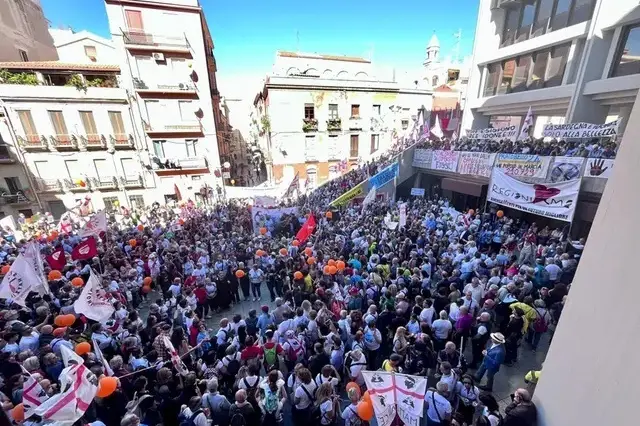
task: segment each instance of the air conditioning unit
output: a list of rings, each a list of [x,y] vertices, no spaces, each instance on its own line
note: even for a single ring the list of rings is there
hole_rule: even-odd
[[[164,61],[165,59],[164,54],[159,52],[156,52],[152,53],[152,56],[155,61]]]

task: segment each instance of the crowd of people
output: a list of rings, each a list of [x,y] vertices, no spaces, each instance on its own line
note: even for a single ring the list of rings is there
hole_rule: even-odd
[[[41,401],[70,389],[65,377],[70,349],[96,378],[117,377],[117,386],[81,407],[81,416],[66,424],[105,426],[168,425],[223,426],[305,424],[359,426],[371,420],[360,416],[357,405],[366,389],[362,371],[382,369],[428,377],[430,387],[424,398],[424,422],[429,425],[534,425],[537,411],[531,400],[531,389],[516,389],[506,410],[501,410],[491,391],[502,366],[517,363],[521,351],[535,351],[543,335],[550,335],[560,316],[580,255],[568,247],[566,232],[512,219],[499,210],[455,212],[444,198],[406,200],[406,223],[401,223],[399,202],[382,201],[330,211],[327,203],[388,165],[395,153],[390,153],[322,186],[297,200],[298,214],[287,235],[255,234],[248,206],[233,202],[205,207],[155,205],[111,219],[94,258],[74,261],[72,253],[82,240],[76,228],[53,233],[49,225],[33,235],[45,260],[62,248],[65,260],[58,276],[45,261],[43,273],[47,281],[48,291],[29,293],[25,307],[5,299],[0,310],[0,400],[8,421],[28,425],[48,424],[52,421],[32,412],[32,388],[39,385]],[[108,319],[96,322],[73,308],[91,275],[97,276],[115,311]],[[5,275],[28,244],[5,231],[0,248],[1,271]],[[318,223],[314,234],[300,242],[294,235],[312,214]],[[248,300],[261,301],[264,305],[242,317],[233,308]],[[217,311],[227,316],[214,325],[209,320]],[[73,315],[70,323],[62,326],[59,317]],[[347,382],[354,382],[361,388],[344,391]]]
[[[509,139],[497,140],[468,139],[464,137],[456,140],[444,139],[429,139],[420,142],[417,147],[427,149],[495,153],[524,154],[535,154],[545,156],[565,156],[595,158],[611,159],[615,158],[618,147],[616,143],[607,138],[596,138],[586,141],[570,141],[553,139],[547,142],[541,138],[536,139],[532,138],[516,141]]]

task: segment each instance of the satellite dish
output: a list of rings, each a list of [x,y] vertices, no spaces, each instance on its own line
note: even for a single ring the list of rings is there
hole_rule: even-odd
[[[195,116],[200,119],[202,119],[204,114],[203,113],[202,109],[200,108],[194,112]]]
[[[199,79],[198,75],[194,69],[191,74],[190,76],[191,80],[195,83],[197,83]]]

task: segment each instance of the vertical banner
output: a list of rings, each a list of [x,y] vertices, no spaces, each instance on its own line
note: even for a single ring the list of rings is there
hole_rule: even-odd
[[[556,156],[550,166],[551,170],[549,178],[550,182],[564,182],[580,178],[584,161],[584,158],[580,157],[574,157]]]
[[[389,426],[393,423],[396,413],[395,392],[392,373],[387,372],[369,371],[363,371],[362,374],[369,392],[377,422],[379,426]]]
[[[407,218],[406,207],[406,203],[401,203],[399,206],[399,225],[400,227],[404,227],[406,226]]]
[[[400,374],[394,374],[395,382],[397,411],[400,418],[407,426],[419,426],[421,418],[423,414],[424,401],[424,397],[427,387],[427,378],[424,377]]]
[[[438,150],[440,151],[433,151],[432,161],[431,165],[431,169],[447,171],[452,172],[456,172],[458,163],[459,155],[459,151]]]

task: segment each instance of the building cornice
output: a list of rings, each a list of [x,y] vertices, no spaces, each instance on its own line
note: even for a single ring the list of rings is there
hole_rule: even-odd
[[[200,13],[201,8],[197,6],[193,6],[173,4],[161,3],[152,1],[140,0],[105,0],[106,5],[107,4],[136,7],[145,8],[165,10],[196,13]]]

